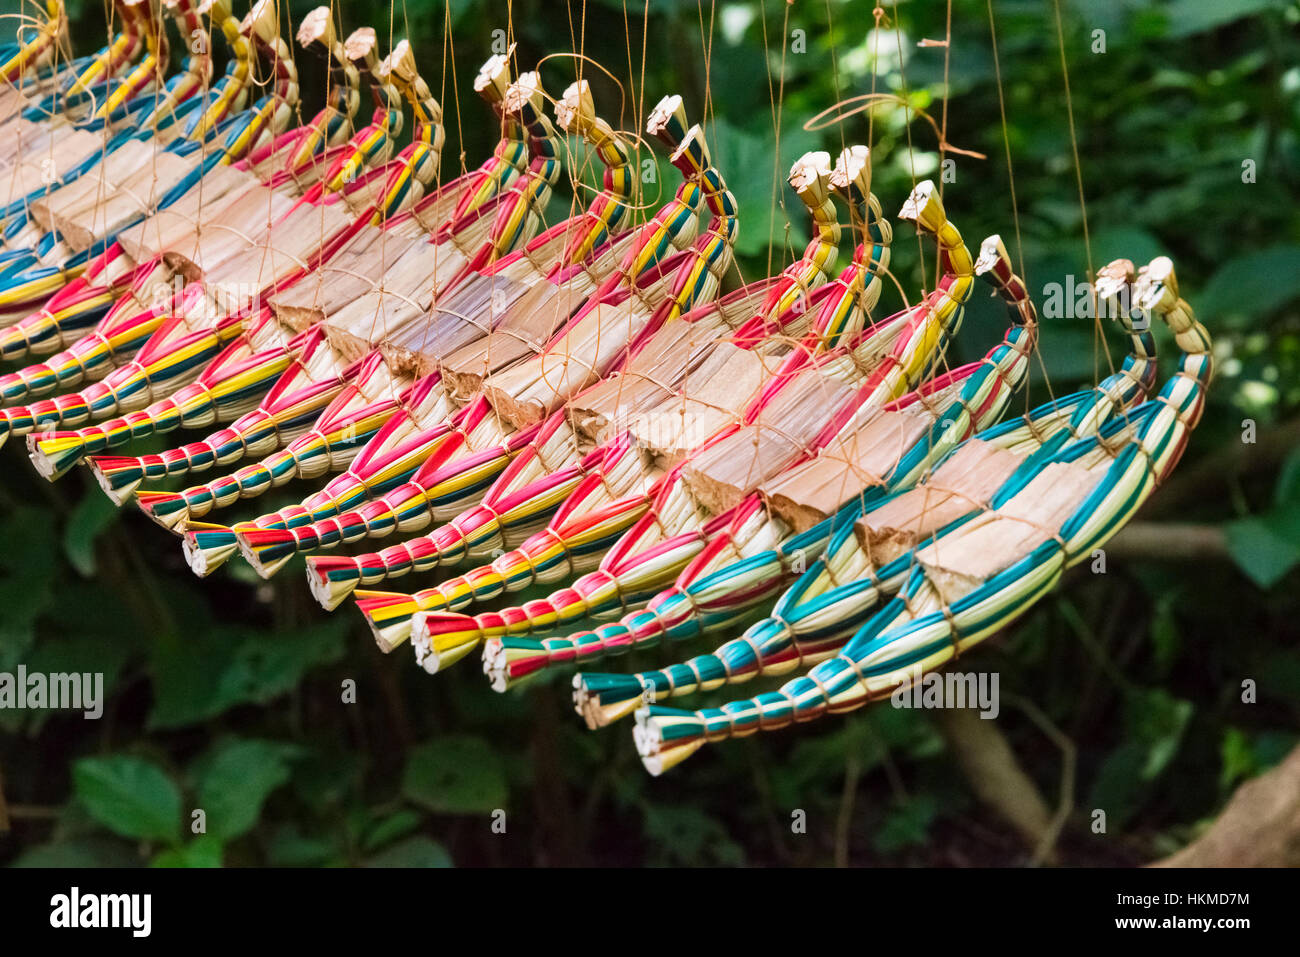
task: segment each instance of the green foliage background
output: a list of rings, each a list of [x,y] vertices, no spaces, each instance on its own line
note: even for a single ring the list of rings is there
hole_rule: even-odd
[[[309,598],[298,564],[267,585],[236,561],[202,584],[186,571],[176,542],[129,509],[121,514],[79,473],[51,487],[36,477],[12,441],[0,483],[0,670],[104,671],[110,696],[101,722],[57,713],[0,711],[0,767],[13,830],[0,838],[0,861],[21,864],[285,865],[666,864],[998,864],[1025,861],[1025,848],[975,801],[928,716],[881,707],[783,734],[708,748],[662,780],[643,774],[625,726],[592,735],[569,711],[567,672],[505,696],[489,691],[473,659],[434,679],[413,668],[406,653],[384,658],[349,608],[327,617]],[[1174,481],[1140,518],[1223,528],[1227,551],[1217,558],[1112,560],[1105,576],[1083,572],[978,656],[978,667],[1000,671],[1005,702],[999,725],[1046,796],[1059,797],[1063,755],[1018,701],[1029,701],[1071,740],[1078,762],[1059,858],[1069,864],[1145,862],[1179,847],[1214,817],[1236,785],[1274,764],[1295,744],[1300,720],[1300,575],[1300,223],[1296,203],[1300,163],[1300,6],[1289,0],[1061,0],[1093,264],[1171,254],[1186,294],[1216,339],[1220,365],[1208,410]],[[619,78],[627,95],[589,68],[601,113],[627,130],[665,93],[682,92],[694,119],[709,102],[708,140],[742,207],[739,280],[780,268],[808,235],[792,195],[776,186],[797,154],[820,145],[838,152],[838,131],[804,132],[803,121],[845,96],[878,87],[940,116],[945,52],[915,42],[944,36],[944,3],[906,2],[886,8],[902,34],[886,33],[872,58],[873,3],[856,0],[703,4],[682,0],[590,0],[584,4],[518,0],[512,10],[520,64],[579,46]],[[1052,4],[1026,0],[993,2],[1020,232],[1030,289],[1086,275],[1087,263]],[[952,18],[948,141],[989,159],[959,157],[946,205],[970,244],[996,230],[1017,250],[986,0],[955,0]],[[505,1],[397,2],[392,37],[408,36],[448,115],[447,174],[486,156],[497,130],[471,92],[473,75],[508,16]],[[931,128],[893,109],[875,116],[875,190],[892,215],[917,176],[933,175],[940,158]],[[1028,390],[1033,405],[1107,372],[1089,320],[1053,319],[1042,325],[1042,366]],[[1004,324],[1000,308],[978,296],[955,348],[955,361],[980,355]],[[77,53],[90,52],[104,25],[99,2],[70,2]],[[388,33],[388,0],[341,3],[345,29],[368,23]],[[923,279],[911,230],[898,229],[896,273],[915,292]],[[552,95],[573,78],[573,62],[553,59],[542,70]],[[303,57],[305,111],[320,103],[321,70]],[[779,144],[770,103],[784,68]],[[621,659],[627,670],[663,660],[663,650]],[[1108,810],[1108,834],[1089,831],[1090,809]],[[549,220],[567,215],[573,193],[559,189]],[[848,143],[868,137],[861,116],[843,130]],[[792,809],[807,812],[808,834],[791,834]],[[191,809],[205,809],[207,834],[191,833]],[[507,810],[507,834],[493,834],[489,814]],[[1245,678],[1258,682],[1258,703],[1240,701]],[[1245,418],[1259,423],[1256,445],[1241,442]],[[340,703],[344,681],[356,682],[357,704]],[[295,23],[313,4],[294,0],[287,7]],[[1256,182],[1243,183],[1243,160],[1255,162]],[[702,32],[714,34],[707,69]],[[659,156],[665,190],[676,181]]]

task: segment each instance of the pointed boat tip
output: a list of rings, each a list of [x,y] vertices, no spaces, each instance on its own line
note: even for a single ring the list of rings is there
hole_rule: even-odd
[[[360,582],[359,577],[339,579],[330,578],[329,567],[324,560],[331,559],[339,562],[339,556],[309,556],[307,560],[307,576],[309,591],[325,611],[334,611],[353,593]]]
[[[653,700],[653,688],[634,674],[579,672],[572,677],[573,701],[575,710],[591,730],[608,726],[632,714],[639,708]]]
[[[238,548],[232,533],[220,526],[209,526],[205,528],[197,528],[190,526],[183,531],[182,549],[189,567],[198,577],[205,578],[222,565],[237,552]]]
[[[237,549],[244,559],[262,579],[269,580],[297,554],[296,549],[291,549],[287,554],[267,556],[266,551],[284,543],[285,539],[278,536],[259,536],[256,532],[279,532],[280,530],[261,529],[253,530],[233,531]],[[286,531],[289,542],[294,537]]]
[[[84,445],[76,434],[48,433],[44,434],[29,434],[26,439],[28,457],[38,474],[48,481],[53,482],[64,476],[81,460],[85,453]]]
[[[481,657],[482,670],[485,675],[492,690],[499,693],[504,693],[512,687],[513,683],[509,674],[509,660],[504,644],[500,638],[489,638],[483,642]]]
[[[85,459],[85,464],[103,493],[116,505],[121,507],[129,500],[143,482],[143,470],[138,467],[133,459],[111,456],[93,456]]]
[[[187,527],[202,523],[191,523],[188,503],[182,494],[170,492],[136,489],[134,493],[136,506],[148,517],[158,525],[176,534],[182,534]]]

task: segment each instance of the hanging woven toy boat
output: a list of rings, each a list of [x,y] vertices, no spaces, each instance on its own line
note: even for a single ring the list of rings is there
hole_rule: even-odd
[[[812,238],[795,261],[764,278],[732,284],[741,207],[681,96],[664,96],[644,123],[681,179],[666,202],[642,195],[639,136],[602,119],[581,68],[550,111],[542,69],[520,71],[514,47],[484,63],[473,86],[500,132],[490,156],[443,184],[444,115],[406,39],[384,52],[370,27],[340,38],[330,7],[316,8],[297,25],[297,44],[326,58],[324,107],[302,123],[297,67],[273,0],[259,0],[241,19],[221,0],[113,1],[117,32],[96,55],[67,61],[67,14],[52,0],[0,55],[0,358],[22,365],[0,375],[0,442],[22,435],[35,470],[53,482],[83,464],[114,504],[136,506],[175,537],[200,577],[241,559],[267,579],[304,554],[309,590],[328,612],[362,616],[386,653],[409,641],[423,671],[437,673],[477,651],[491,686],[502,693],[535,675],[663,645],[677,662],[633,674],[581,671],[572,677],[574,708],[592,729],[635,715],[634,741],[647,769],[658,775],[710,743],[849,711],[905,688],[996,634],[1058,585],[1063,571],[1106,543],[1171,474],[1200,418],[1212,372],[1210,337],[1181,296],[1170,259],[1112,262],[1097,275],[1096,294],[1131,345],[1122,367],[1096,385],[1003,421],[1039,345],[1038,309],[997,233],[972,256],[933,181],[914,183],[896,218],[935,246],[935,281],[914,296],[890,270],[895,229],[871,175],[884,150],[855,146],[800,156],[787,179],[812,222]],[[946,357],[978,278],[1005,304],[1010,321],[1000,340],[976,345],[978,360],[950,369]],[[777,690],[693,712],[669,705],[692,694],[801,671]],[[1166,323],[1180,352],[1178,369],[1159,391],[1150,316]],[[249,503],[294,480],[316,488],[258,515]],[[586,190],[570,137],[601,164],[600,187]],[[181,429],[202,431],[159,452],[132,444]],[[168,21],[191,55],[168,77]],[[571,186],[571,214],[547,225],[547,204]],[[219,78],[210,32],[222,37],[228,64]],[[706,636],[720,645],[683,657],[684,643]],[[372,588],[422,575],[409,593]],[[364,86],[375,105],[368,122],[359,119]],[[891,279],[903,301],[886,310]]]

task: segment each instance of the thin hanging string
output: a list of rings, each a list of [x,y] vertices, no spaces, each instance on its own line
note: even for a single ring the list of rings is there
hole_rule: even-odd
[[[379,324],[386,314],[384,300],[387,293],[384,286],[384,279],[389,271],[388,250],[390,216],[386,210],[378,226],[381,231],[378,237],[381,268],[378,281],[374,286],[378,291],[366,338],[368,348],[374,347]],[[405,387],[401,376],[386,376],[386,389],[389,399],[398,402]],[[396,0],[389,0],[388,55],[392,53],[394,46],[393,40],[396,16]],[[397,100],[398,108],[404,111],[408,109],[412,112],[411,131],[417,127],[415,109],[411,104],[402,102],[404,97],[399,96]],[[382,176],[375,179],[382,204],[390,176]],[[433,248],[433,266],[436,274],[439,257],[439,246],[435,244]],[[409,22],[406,17],[405,0],[402,4],[404,28],[409,40]],[[413,165],[410,187],[413,193],[417,188]],[[400,162],[401,153],[393,142],[392,155]],[[358,179],[374,171],[358,169]],[[439,152],[437,177],[441,180],[441,154]],[[450,23],[444,43],[444,49],[450,42]],[[380,83],[379,77],[371,76],[369,83]],[[334,255],[341,255],[347,252],[346,247]],[[382,170],[390,160],[377,167]],[[404,296],[398,296],[405,301],[411,301]],[[444,72],[446,68],[446,58],[444,54]],[[416,145],[413,136],[412,149]],[[363,199],[363,211],[367,208]],[[413,199],[411,206],[417,205]],[[442,86],[445,89],[445,76]]]
[[[948,121],[950,92],[950,70],[952,39],[952,0],[948,0],[946,9],[944,55],[943,81],[944,87],[942,105],[940,157],[940,166],[941,170],[947,146]],[[944,177],[940,174],[939,189],[942,198],[944,187]]]
[[[565,156],[565,169],[571,188],[569,218],[571,219],[578,213],[578,202],[581,189],[581,177],[587,169],[591,156],[590,151],[584,151],[584,157],[580,165],[574,163],[575,156],[570,147],[570,138],[560,130],[556,131],[563,136]],[[572,56],[577,61],[576,74],[577,83],[581,83],[585,54],[586,5],[584,0],[580,13],[580,23],[576,31],[573,19],[572,0],[566,0],[566,11],[569,27]],[[541,64],[551,57],[546,56],[536,64],[536,69],[540,72]],[[556,101],[543,91],[543,96],[554,106]]]
[[[906,78],[905,57],[902,45],[902,31],[896,21],[891,21],[895,35],[899,63],[900,83],[903,100],[909,104],[911,100],[910,89]],[[907,142],[907,160],[908,172],[913,190],[917,184],[915,172],[914,155],[915,150],[910,122],[905,122],[905,134]],[[928,277],[925,263],[926,258],[920,230],[917,230],[915,237],[918,249],[918,259],[921,270],[921,291],[923,300],[928,291]],[[942,139],[942,129],[940,135]]]
[[[625,48],[627,56],[627,62],[629,86],[634,99],[636,94],[630,32],[630,24],[628,16],[626,0],[622,0],[621,5],[625,31]],[[617,123],[621,128],[626,122],[626,117],[620,113]],[[639,123],[639,110],[635,118]]]
[[[649,8],[650,0],[645,0],[643,12],[641,61],[639,95],[636,120],[636,130],[639,137],[645,124],[645,112],[644,105],[646,76],[649,24]]]
[[[0,23],[6,20],[15,19],[19,21],[15,29],[15,35],[21,44],[24,35],[23,31],[25,26],[32,25],[38,30],[44,26],[43,22],[38,15],[31,15],[20,12],[0,15]],[[16,163],[12,165],[9,177],[9,192],[11,196],[15,190],[21,168],[20,164]],[[56,77],[58,68],[58,46],[56,42],[53,52],[52,67]],[[14,91],[19,91],[16,81],[5,78],[5,84]],[[22,80],[25,69],[19,73],[17,80]]]
[[[706,141],[716,132],[716,116],[713,105],[711,85],[711,72],[712,52],[716,14],[716,0],[710,0],[710,12],[707,29],[704,20],[702,0],[697,0],[697,11],[700,25],[701,41],[705,66],[705,80],[704,85],[705,101],[701,123],[701,128],[706,131]],[[735,271],[740,286],[748,285],[748,281],[737,257],[732,254],[727,271]],[[716,153],[711,154],[716,162]]]
[[[991,46],[1000,113],[1000,121],[1007,168],[1008,182],[1016,241],[1016,249],[1020,278],[1028,290],[1030,286],[1025,264],[1024,251],[1013,164],[998,44],[993,0],[986,0],[988,13]],[[1050,401],[1055,402],[1056,398],[1047,367],[1043,357],[1039,338],[1035,337],[1033,349]],[[1024,391],[1025,413],[1031,411],[1034,405],[1031,399],[1031,387],[1027,382]]]
[[[781,166],[781,124],[783,105],[790,4],[785,4],[782,24],[780,74],[778,88],[774,90],[770,58],[770,46],[766,18],[766,0],[760,6],[760,12],[771,115],[774,133],[774,148],[770,215],[768,235],[770,240],[775,228],[777,206],[785,207],[780,186]],[[766,273],[769,277],[772,273],[773,246],[769,240]],[[787,216],[785,232],[787,251],[789,247],[790,224]]]
[[[117,8],[106,1],[105,11],[107,27],[106,50],[111,50],[114,36],[114,24],[117,14]],[[107,122],[100,124],[100,136],[101,142],[99,164],[101,168],[108,156],[108,143],[110,139],[110,131]],[[105,86],[105,97],[109,95],[108,83],[120,68],[114,65],[112,60],[106,58],[104,71],[101,79]],[[49,156],[50,170],[57,176],[59,172],[54,155],[55,145],[55,137],[49,137]],[[103,203],[104,180],[101,174],[96,189],[96,209]],[[90,95],[90,116],[98,111],[97,99],[91,89],[86,90]],[[65,112],[67,105],[65,100],[64,105]]]
[[[1007,165],[1009,191],[1011,200],[1020,278],[1028,285],[1028,276],[1025,265],[1020,216],[1018,206],[1010,142],[1004,91],[997,40],[993,0],[987,0],[991,48],[993,58],[1003,141]]]
[[[625,33],[625,45],[628,63],[628,79],[633,98],[633,136],[629,139],[635,149],[636,165],[633,175],[640,179],[641,170],[643,142],[640,134],[643,127],[645,84],[647,53],[649,0],[645,0],[643,10],[640,83],[638,84],[633,64],[630,23],[627,7],[627,0],[623,0],[622,5]],[[642,224],[646,218],[643,212],[643,198],[638,193],[638,202],[632,211],[633,215],[629,224],[634,228]],[[620,126],[624,125],[624,117],[620,115],[619,120]]]
[[[941,127],[927,112],[911,103],[907,85],[900,31],[894,28],[898,45],[899,66],[902,95],[875,92],[879,55],[879,32],[885,24],[894,25],[879,2],[873,10],[875,24],[874,43],[872,49],[873,69],[872,92],[838,101],[803,124],[805,129],[811,131],[819,130],[832,123],[842,124],[850,117],[866,111],[869,117],[869,148],[874,148],[874,126],[873,107],[877,102],[890,101],[903,106],[904,110],[923,117],[931,126],[940,142],[945,142]],[[916,184],[914,166],[910,159],[913,148],[910,118],[904,125],[909,155],[908,171],[913,188]],[[923,239],[918,231],[916,238],[918,246],[918,260],[921,266],[923,299],[927,285]],[[884,270],[901,294],[905,308],[910,308],[912,304],[902,284],[892,270]],[[948,151],[983,159],[984,154],[947,144]],[[833,16],[827,0],[828,29],[833,33]],[[837,67],[832,43],[833,70],[838,94]]]
[[[943,167],[948,147],[948,122],[950,91],[950,66],[952,43],[952,0],[947,0],[946,6],[943,69],[943,91],[941,109],[938,188],[940,199],[944,197],[944,182]],[[936,242],[935,261],[936,289],[940,280],[942,253]],[[945,373],[951,371],[946,347],[940,352],[939,360]],[[924,47],[928,43],[923,40],[920,45]]]
[[[895,19],[893,25],[899,62],[900,83],[903,100],[910,105],[911,99],[910,87],[906,78],[906,61],[902,44],[902,30]],[[916,229],[915,239],[918,249],[918,260],[921,270],[921,294],[918,301],[918,307],[924,303],[930,292],[922,230]],[[904,126],[908,145],[907,149],[908,171],[913,191],[917,186],[914,157],[915,150],[910,121],[906,121]],[[946,126],[939,126],[938,131],[940,156],[942,157],[946,143]],[[938,357],[944,371],[948,371],[946,348]],[[939,281],[939,267],[941,252],[936,247],[936,288]],[[911,303],[907,301],[907,308],[911,308]],[[946,107],[946,87],[945,89],[945,109]],[[905,302],[908,297],[904,294]]]
[[[1094,330],[1094,382],[1100,381],[1098,353],[1104,352],[1110,372],[1114,375],[1115,369],[1102,329],[1095,288],[1095,273],[1080,159],[1065,46],[1060,0],[1053,0],[1054,13],[1059,55],[1062,71],[1071,145],[1082,220]]]
[[[440,104],[445,104],[445,91],[449,71],[453,90],[453,106],[456,123],[460,173],[464,175],[468,173],[460,103],[451,13],[451,0],[444,0],[444,26],[442,83],[440,89]],[[440,161],[440,176],[442,165]]]
[[[711,132],[716,119],[713,108],[711,84],[711,60],[714,24],[716,12],[716,0],[710,0],[710,13],[707,30],[705,26],[703,12],[703,0],[697,0],[697,12],[700,24],[701,41],[705,70],[704,94],[705,98],[701,127]]]
[[[830,49],[832,71],[831,69],[832,87],[837,101],[841,95],[841,87],[836,46],[833,42]],[[841,154],[847,150],[848,146],[846,132],[842,123],[838,131],[839,135]],[[833,25],[830,2],[826,1],[826,10],[828,22],[828,33],[833,38]],[[873,61],[873,91],[875,82],[876,65]],[[851,227],[856,226],[851,221],[853,215],[849,215]],[[869,116],[869,127],[873,121]],[[868,163],[868,176],[870,176],[870,167]],[[850,243],[850,248],[857,244]]]

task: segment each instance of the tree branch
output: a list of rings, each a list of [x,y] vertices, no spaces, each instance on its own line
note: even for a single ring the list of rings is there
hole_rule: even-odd
[[[1164,561],[1227,560],[1228,556],[1225,534],[1221,526],[1205,524],[1158,522],[1132,522],[1117,533],[1103,548],[1108,556],[1124,559],[1152,559]]]
[[[1191,467],[1179,470],[1140,513],[1146,518],[1174,514],[1209,491],[1225,488],[1229,480],[1240,475],[1272,467],[1282,462],[1300,442],[1300,418],[1295,418],[1259,432],[1256,443],[1249,444],[1233,441],[1217,449]]]
[[[1023,770],[1005,737],[993,721],[982,719],[974,709],[955,708],[935,711],[934,718],[948,749],[962,770],[977,798],[1016,830],[1031,849],[1050,846],[1055,833],[1051,812],[1033,780]]]
[[[1300,746],[1297,746],[1278,766],[1240,786],[1212,826],[1200,837],[1178,852],[1151,865],[1157,867],[1300,867]]]

